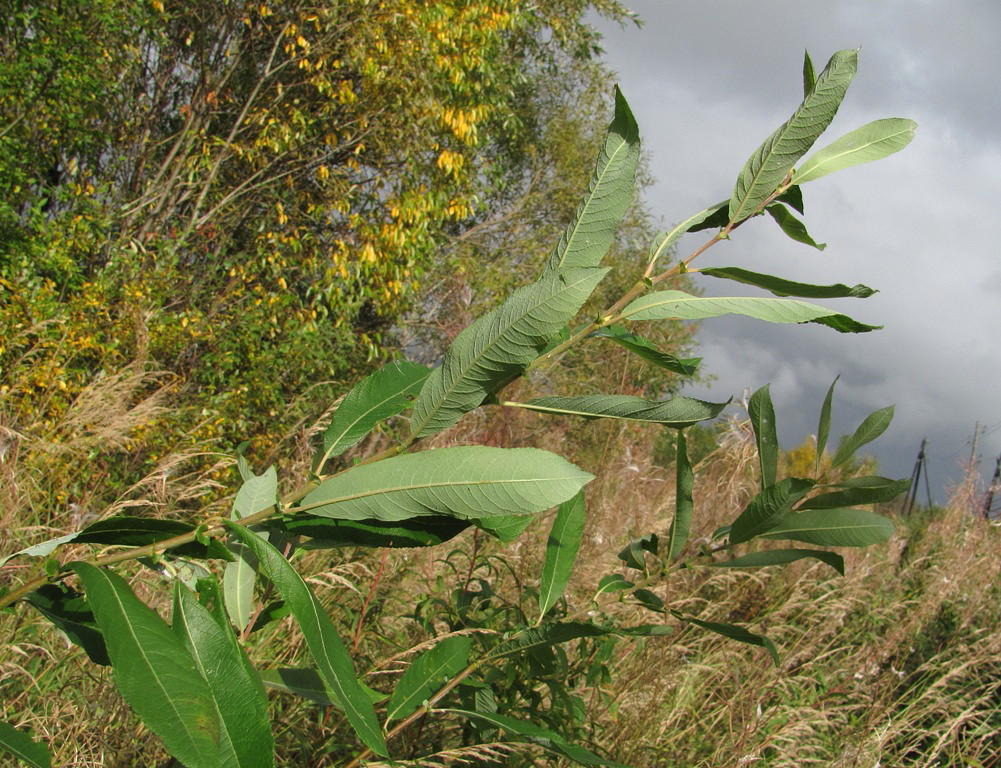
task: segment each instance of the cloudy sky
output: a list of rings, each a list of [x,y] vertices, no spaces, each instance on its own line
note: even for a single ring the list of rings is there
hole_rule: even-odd
[[[933,495],[940,502],[969,456],[975,423],[987,427],[978,449],[981,470],[989,479],[1001,447],[1001,342],[1001,251],[996,233],[1001,193],[1001,7],[997,0],[842,0],[836,3],[732,0],[626,0],[644,22],[643,28],[601,24],[607,60],[637,118],[656,185],[647,193],[650,207],[669,226],[729,195],[738,172],[757,145],[792,113],[802,97],[801,64],[808,48],[818,71],[838,49],[861,48],[859,71],[836,120],[818,147],[865,123],[884,117],[908,117],[920,123],[916,138],[906,150],[880,162],[849,169],[805,185],[806,223],[815,240],[829,244],[823,253],[785,238],[771,220],[755,219],[700,259],[701,266],[738,266],[812,283],[863,283],[881,292],[866,300],[844,299],[828,303],[856,319],[886,327],[872,334],[842,335],[822,326],[780,326],[727,318],[703,322],[699,335],[706,368],[718,381],[688,393],[719,400],[771,382],[782,443],[789,448],[814,431],[826,389],[838,373],[832,437],[852,430],[869,411],[895,403],[897,416],[889,431],[872,446],[886,475],[909,476],[922,438],[927,436]],[[704,278],[707,294],[756,295],[734,283]],[[701,244],[705,233],[681,241],[684,254]]]

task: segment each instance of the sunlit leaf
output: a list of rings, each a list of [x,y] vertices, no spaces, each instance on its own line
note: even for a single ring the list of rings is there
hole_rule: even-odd
[[[623,347],[650,363],[656,366],[681,375],[691,376],[696,373],[701,358],[679,358],[661,351],[651,342],[631,332],[623,326],[611,325],[596,330],[589,336],[595,338],[606,338]]]
[[[314,463],[314,470],[319,472],[328,459],[339,455],[365,437],[376,425],[409,408],[430,372],[426,366],[406,361],[395,361],[384,366],[361,381],[343,398],[323,436],[323,444]]]
[[[752,633],[744,628],[732,624],[700,620],[693,617],[683,615],[675,611],[670,612],[681,621],[693,624],[709,631],[740,642],[766,648],[776,666],[781,662],[776,648],[773,642],[765,636]]]
[[[820,178],[830,173],[850,167],[882,159],[906,147],[914,137],[917,125],[913,120],[898,118],[886,118],[871,122],[841,137],[806,159],[793,175],[793,184],[800,184]]]
[[[257,513],[275,505],[277,501],[277,472],[275,467],[271,466],[260,476],[252,476],[244,481],[235,498],[231,515],[231,519],[240,519]]]
[[[387,705],[386,722],[406,717],[416,710],[448,681],[466,667],[473,639],[465,636],[446,638],[414,660],[397,683]]]
[[[667,555],[670,561],[679,557],[687,542],[691,525],[694,510],[693,497],[694,474],[687,453],[686,441],[684,431],[679,429],[677,433],[676,461],[676,503],[675,514],[670,527],[668,537]]]
[[[712,227],[724,227],[727,222],[727,211],[728,201],[722,201],[690,217],[676,226],[671,230],[658,236],[651,247],[648,264],[654,264],[667,253],[672,246],[686,233],[693,232]]]
[[[867,325],[823,307],[793,299],[742,297],[701,297],[674,290],[668,290],[648,294],[635,300],[623,310],[620,319],[632,321],[670,319],[698,320],[731,314],[742,315],[774,323],[796,323],[813,322],[829,326],[840,332],[865,332],[877,329],[881,326]]]
[[[537,358],[540,352],[577,312],[607,272],[604,268],[566,269],[548,273],[536,283],[516,290],[501,306],[476,320],[459,334],[446,352],[442,365],[428,376],[415,402],[411,420],[411,434],[415,437],[428,436],[452,426],[464,414],[478,407],[488,396],[520,374],[525,366]]]
[[[836,53],[816,80],[813,87],[787,122],[781,126],[751,155],[738,177],[729,205],[729,221],[738,222],[754,214],[758,209],[775,191],[785,179],[796,163],[811,147],[832,121],[856,72],[858,50],[845,50]]]
[[[19,760],[33,768],[51,768],[51,757],[47,746],[43,743],[34,741],[29,735],[0,720],[0,751],[5,751]]]
[[[762,490],[747,506],[732,524],[729,536],[730,543],[735,544],[750,540],[771,530],[790,513],[791,508],[813,488],[813,481],[799,478],[787,478]]]
[[[540,617],[545,615],[562,595],[569,581],[582,539],[586,517],[584,498],[584,492],[581,491],[571,499],[561,504],[556,515],[547,541],[545,558],[540,581],[539,596]]]
[[[361,465],[325,481],[303,498],[301,509],[315,515],[344,519],[400,520],[425,515],[448,515],[468,520],[508,515],[527,515],[545,510],[570,498],[593,478],[558,455],[531,448],[506,449],[484,446],[457,446],[390,458],[371,464]]]
[[[861,447],[878,438],[890,426],[894,413],[894,406],[889,406],[873,412],[867,416],[853,434],[843,441],[839,446],[832,461],[832,466],[837,467],[849,461]]]
[[[503,403],[527,409],[547,413],[586,417],[636,420],[662,424],[674,427],[686,427],[698,422],[715,418],[729,403],[710,403],[692,398],[679,396],[663,401],[653,401],[626,395],[586,395],[573,397],[548,397],[536,398],[524,403]]]
[[[765,533],[761,538],[792,540],[820,546],[834,546],[865,547],[888,540],[894,534],[894,524],[890,519],[862,509],[815,509],[790,514]]]
[[[219,768],[220,725],[212,694],[206,682],[196,670],[195,661],[184,645],[157,613],[140,601],[121,577],[111,571],[81,562],[69,564],[83,582],[89,603],[105,640],[115,680],[122,695],[147,726],[160,737],[168,751],[190,768]]]
[[[187,588],[175,582],[172,627],[191,655],[197,670],[208,683],[215,705],[220,725],[220,754],[219,765],[225,768],[268,768],[274,765],[274,745],[268,713],[268,703],[259,679],[255,679],[228,625],[222,626]]]
[[[252,551],[239,542],[231,542],[229,548],[235,559],[226,565],[222,576],[224,601],[229,618],[241,632],[249,625],[254,610],[254,590],[256,578],[257,561]]]
[[[387,756],[385,740],[370,699],[357,680],[352,659],[340,638],[333,623],[302,578],[279,551],[250,530],[235,523],[228,523],[229,527],[257,557],[261,568],[290,607],[298,622],[306,645],[326,685],[333,693],[355,731],[368,748],[382,756]]]
[[[616,88],[614,119],[610,125],[587,193],[578,208],[574,217],[549,259],[546,269],[553,270],[577,267],[597,267],[612,243],[615,233],[626,210],[633,200],[636,171],[640,155],[640,143],[638,126],[621,92]]]

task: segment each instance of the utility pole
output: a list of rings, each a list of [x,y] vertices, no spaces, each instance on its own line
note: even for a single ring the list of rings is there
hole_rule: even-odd
[[[976,465],[977,461],[976,457],[977,453],[978,441],[981,430],[981,425],[978,420],[975,425],[975,429],[973,437],[971,455],[969,464],[971,473]]]
[[[989,487],[986,498],[983,513],[985,519],[989,519],[993,502],[994,491],[1001,479],[1001,454],[997,459],[996,468]]]
[[[919,451],[911,477],[911,485],[903,504],[902,510],[905,514],[910,515],[916,502],[916,497],[922,469],[925,463],[927,438],[922,439]],[[926,474],[926,489],[928,488],[927,473]],[[928,493],[930,504],[930,489]]]

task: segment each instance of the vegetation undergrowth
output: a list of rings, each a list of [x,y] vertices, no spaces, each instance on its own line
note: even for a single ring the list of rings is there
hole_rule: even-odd
[[[847,472],[858,450],[886,431],[893,408],[875,411],[828,456],[833,384],[821,409],[813,468],[792,476],[781,471],[774,408],[766,386],[750,396],[747,423],[734,424],[719,448],[695,464],[688,457],[685,429],[718,416],[727,405],[677,397],[657,401],[626,393],[554,396],[549,372],[580,347],[615,344],[659,369],[691,377],[700,361],[670,354],[636,332],[636,321],[692,321],[736,312],[770,322],[815,322],[845,333],[876,329],[825,307],[789,298],[866,298],[867,286],[802,284],[734,267],[701,267],[692,263],[751,219],[766,213],[797,241],[816,246],[793,211],[803,213],[801,183],[902,149],[914,134],[913,122],[894,118],[872,122],[800,162],[833,118],[855,73],[856,51],[841,51],[818,76],[807,56],[801,107],[747,160],[731,196],[656,238],[635,280],[596,310],[586,304],[608,272],[601,264],[630,201],[639,159],[639,131],[621,94],[588,191],[539,276],[456,335],[437,368],[398,360],[360,381],[341,398],[320,435],[302,431],[300,444],[319,443],[298,484],[236,456],[242,484],[232,500],[212,500],[187,519],[132,514],[130,496],[98,520],[7,558],[22,577],[0,597],[12,637],[5,711],[0,743],[30,765],[49,765],[49,749],[24,731],[28,725],[77,759],[136,764],[162,749],[185,766],[533,764],[538,750],[585,765],[857,762],[891,752],[909,764],[992,755],[994,684],[968,684],[995,668],[994,649],[958,590],[936,572],[938,552],[956,553],[959,527],[971,581],[985,576],[993,531],[956,511],[897,563],[888,551],[845,555],[831,548],[863,548],[892,539],[894,523],[869,507],[892,501],[908,482]],[[24,601],[112,677],[122,699],[106,693],[76,703],[95,713],[127,703],[137,717],[114,758],[92,739],[69,744],[51,722],[78,715],[46,693],[60,674]],[[593,450],[580,468],[550,450],[519,446],[525,427],[495,428],[508,415],[549,420],[536,439],[551,448],[587,418]],[[675,431],[673,481],[657,471],[629,434],[644,423]],[[693,273],[764,288],[780,298],[707,298],[681,290]],[[191,492],[182,455],[159,476],[164,497]],[[865,597],[877,570],[896,567],[905,592]],[[685,232],[715,230],[703,246],[677,261],[671,250]],[[4,493],[16,498],[22,481],[13,455],[5,464]],[[733,639],[764,650],[775,670],[734,651]],[[674,496],[658,508],[642,490],[655,485]],[[906,622],[894,611],[911,599],[919,604]],[[840,673],[817,665],[833,658]]]

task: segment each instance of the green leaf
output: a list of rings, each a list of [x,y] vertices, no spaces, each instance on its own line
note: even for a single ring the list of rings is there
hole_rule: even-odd
[[[634,583],[627,580],[621,575],[616,573],[605,576],[600,581],[595,596],[595,598],[602,594],[608,592],[622,591],[633,588]]]
[[[333,693],[355,731],[367,747],[380,756],[388,756],[385,740],[370,699],[356,678],[352,659],[337,633],[333,623],[302,578],[280,552],[249,529],[229,521],[228,526],[256,555],[262,569],[291,608],[298,622],[308,649],[325,683]]]
[[[764,534],[761,538],[799,541],[820,546],[864,547],[888,540],[894,534],[894,525],[891,519],[860,509],[816,509],[790,514]]]
[[[820,178],[830,173],[850,167],[882,159],[906,147],[914,137],[917,125],[913,120],[898,118],[886,118],[871,122],[843,136],[805,160],[793,175],[793,184],[800,184]]]
[[[686,441],[683,430],[679,429],[677,434],[676,467],[676,508],[674,517],[669,530],[667,552],[669,560],[673,561],[679,557],[687,542],[694,510],[693,494],[694,474],[687,454]]]
[[[536,648],[553,646],[584,637],[595,637],[607,635],[612,631],[587,622],[579,622],[571,621],[547,623],[536,627],[524,629],[513,638],[500,644],[490,652],[489,658],[495,659]]]
[[[890,424],[894,414],[894,406],[889,406],[873,412],[867,416],[853,434],[841,442],[832,461],[832,466],[836,467],[848,462],[861,447],[871,442],[883,434]]]
[[[66,534],[28,547],[0,558],[0,568],[13,558],[22,555],[27,555],[35,557],[46,557],[56,550],[61,545],[75,540],[79,534],[77,533]]]
[[[196,668],[209,685],[220,724],[220,757],[218,765],[225,768],[268,768],[274,765],[274,745],[268,713],[268,703],[259,679],[255,679],[241,649],[228,625],[222,626],[187,588],[175,582],[172,627],[194,660]]]
[[[763,288],[778,296],[791,296],[818,299],[854,297],[866,298],[877,292],[861,283],[851,287],[844,284],[816,285],[795,282],[735,267],[721,267],[699,269],[699,274],[738,282]]]
[[[759,460],[761,483],[763,489],[775,484],[776,477],[779,446],[775,412],[770,396],[770,385],[766,385],[751,395],[748,405],[748,414],[754,431]]]
[[[231,519],[237,520],[257,513],[277,504],[278,481],[276,468],[272,465],[260,476],[252,476],[243,483],[236,496],[231,514]]]
[[[610,125],[587,193],[578,208],[574,217],[550,257],[547,270],[557,270],[576,267],[597,267],[611,245],[620,222],[633,198],[633,191],[640,154],[640,143],[638,126],[621,92],[615,88],[615,116]]]
[[[712,567],[729,568],[753,568],[776,565],[784,565],[801,559],[810,558],[816,559],[832,567],[843,576],[845,572],[843,557],[837,553],[820,550],[792,549],[775,549],[755,552],[729,560],[713,563]]]
[[[657,237],[651,247],[648,266],[652,266],[667,253],[669,249],[686,233],[698,231],[712,227],[722,227],[726,225],[728,201],[722,201],[690,217],[679,224],[667,233],[663,233]]]
[[[802,215],[804,212],[804,202],[801,187],[797,185],[792,185],[781,194],[775,198],[776,202],[784,203]]]
[[[403,548],[433,546],[453,538],[470,526],[469,522],[446,516],[430,516],[398,521],[362,520],[338,520],[306,514],[301,514],[283,520],[282,528],[290,534],[313,537],[299,546],[303,549],[326,549],[353,546]]]
[[[518,289],[499,307],[476,320],[459,334],[446,352],[442,365],[428,376],[415,403],[411,419],[411,435],[422,437],[439,432],[453,425],[464,414],[476,408],[491,394],[521,374],[525,366],[537,358],[540,352],[578,311],[608,270],[603,269],[566,269],[549,273],[534,284]]]
[[[268,688],[302,697],[324,706],[330,706],[341,709],[334,695],[326,685],[317,670],[309,668],[280,668],[273,670],[262,670],[260,674],[263,684]],[[387,698],[386,694],[377,691],[360,682],[362,688],[373,704],[379,703]]]
[[[415,711],[450,679],[460,672],[466,667],[473,639],[464,636],[447,638],[419,656],[407,669],[396,685],[388,703],[386,718],[387,722],[404,718]]]
[[[811,147],[832,121],[856,72],[857,50],[844,50],[833,55],[824,70],[816,79],[814,86],[788,121],[781,126],[751,155],[738,177],[729,205],[729,221],[735,223],[752,216],[779,187],[797,162]]]
[[[790,513],[792,506],[807,494],[814,485],[814,481],[798,478],[787,478],[762,490],[747,506],[733,523],[730,530],[729,539],[731,545],[744,542],[768,532]]]
[[[502,542],[507,543],[514,541],[531,523],[534,518],[530,515],[505,515],[486,518],[473,519],[472,521],[475,526],[485,531]]]
[[[818,427],[816,452],[815,473],[819,474],[820,463],[825,451],[830,430],[831,414],[834,388],[840,376],[839,374],[832,382],[826,395],[821,411]]]
[[[671,611],[672,615],[682,621],[693,624],[709,631],[740,642],[766,648],[776,665],[780,664],[780,659],[774,643],[767,636],[754,634],[742,627],[726,623],[705,621],[691,617],[685,616],[675,611]]]
[[[458,709],[447,708],[435,711],[454,714],[473,720],[478,720],[500,729],[523,741],[541,746],[546,749],[580,764],[590,766],[609,766],[613,768],[628,768],[619,763],[602,758],[579,746],[569,743],[559,734],[531,723],[495,713],[483,712],[475,712]]]
[[[157,543],[179,536],[189,534],[195,530],[195,526],[174,520],[125,516],[115,516],[92,524],[76,535],[75,539],[77,543],[92,543],[96,544],[139,547]],[[209,539],[207,545],[198,541],[193,541],[171,549],[169,554],[174,555],[202,558],[206,557],[229,560],[230,554],[223,543]]]
[[[406,361],[396,361],[386,365],[362,380],[345,396],[324,433],[322,446],[314,462],[314,471],[320,472],[328,459],[339,455],[365,437],[377,424],[398,414],[409,407],[431,371],[425,366]]]
[[[663,600],[653,592],[644,588],[634,590],[632,597],[636,599],[643,607],[654,612],[661,613],[665,613],[665,605]]]
[[[0,748],[34,768],[51,768],[51,757],[47,745],[33,740],[25,733],[4,722],[0,721]]]
[[[814,90],[816,82],[816,76],[813,62],[807,50],[804,54],[803,75],[804,99]]]
[[[425,515],[448,515],[467,520],[509,515],[526,515],[543,511],[572,497],[594,477],[554,454],[531,448],[507,449],[483,446],[457,446],[390,458],[371,464],[361,465],[325,481],[303,498],[301,509],[315,515],[344,519],[398,520]]]
[[[26,600],[59,629],[75,644],[84,649],[91,661],[99,665],[106,666],[111,665],[103,635],[97,626],[95,617],[85,597],[71,588],[60,584],[46,584],[27,595]]]
[[[646,339],[634,334],[623,326],[614,325],[601,328],[589,334],[589,338],[606,338],[623,347],[650,363],[656,366],[681,375],[691,376],[696,373],[701,358],[687,358],[681,359],[657,349],[655,345]]]
[[[540,620],[563,594],[570,578],[583,536],[586,514],[583,489],[571,499],[561,504],[555,517],[547,543],[539,590]]]
[[[767,206],[765,210],[776,222],[787,236],[796,241],[810,246],[822,251],[828,246],[824,243],[817,243],[808,232],[804,223],[793,215],[785,206],[778,203],[774,203]]]
[[[206,682],[196,670],[194,658],[158,614],[139,600],[123,579],[113,572],[82,562],[68,564],[81,579],[97,622],[104,636],[115,679],[121,694],[148,727],[160,737],[168,751],[189,768],[219,768],[220,725],[212,694]]]
[[[840,332],[863,332],[875,330],[881,327],[863,324],[823,307],[792,299],[733,297],[701,297],[674,290],[668,290],[648,294],[635,300],[624,309],[619,319],[640,320],[681,319],[696,320],[732,314],[742,315],[774,323],[794,323],[813,322],[829,326]]]
[[[504,405],[542,412],[591,418],[606,418],[636,420],[662,424],[678,428],[689,426],[698,422],[714,418],[727,406],[729,401],[724,403],[711,403],[687,397],[676,397],[663,401],[653,401],[626,395],[588,395],[572,397],[545,397],[532,399],[526,403],[505,402]]]
[[[228,563],[223,573],[223,592],[225,608],[230,619],[241,632],[249,625],[254,609],[254,590],[257,572],[257,561],[252,551],[239,542],[230,542],[229,547],[234,557],[233,561]]]
[[[910,489],[911,478],[895,480],[874,476],[867,476],[853,479],[838,485],[842,490],[821,494],[807,499],[799,505],[798,510],[813,509],[826,509],[887,502]]]
[[[620,551],[617,556],[619,560],[623,561],[627,566],[636,570],[645,571],[646,569],[644,552],[648,552],[655,556],[659,553],[659,538],[656,533],[651,533],[639,538],[632,540],[629,545]]]

